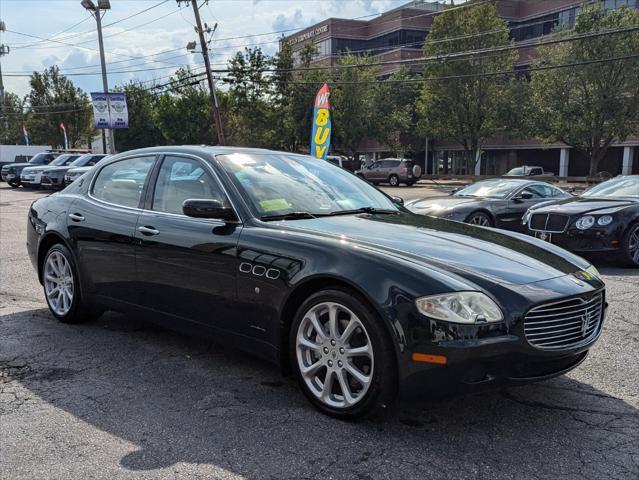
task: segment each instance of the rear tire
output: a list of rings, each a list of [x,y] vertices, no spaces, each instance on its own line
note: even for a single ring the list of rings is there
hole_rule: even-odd
[[[304,394],[316,408],[327,415],[346,420],[352,420],[371,415],[392,404],[398,392],[396,364],[393,345],[389,335],[376,312],[358,295],[350,290],[337,287],[320,291],[310,296],[299,308],[291,325],[289,343],[289,352],[292,369]]]
[[[393,174],[391,175],[390,175],[388,180],[389,184],[393,187],[395,187],[399,186],[399,179],[397,175]]]
[[[631,267],[639,268],[639,221],[630,226],[624,235],[622,242],[621,241],[620,258],[621,262],[625,265]]]
[[[42,279],[46,301],[53,316],[63,323],[76,324],[85,322],[100,316],[102,312],[85,303],[81,297],[81,287],[73,255],[63,244],[54,244],[45,255],[42,267]]]

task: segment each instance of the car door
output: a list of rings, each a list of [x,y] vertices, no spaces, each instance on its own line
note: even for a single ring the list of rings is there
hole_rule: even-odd
[[[104,165],[93,178],[86,194],[80,195],[73,202],[68,212],[67,225],[79,268],[83,286],[87,293],[108,299],[112,302],[131,304],[137,303],[138,297],[135,287],[136,275],[134,261],[134,234],[147,179],[156,159],[155,155],[126,158]]]
[[[236,284],[239,266],[237,255],[237,245],[242,227],[238,224],[230,224],[221,220],[189,217],[182,213],[182,203],[188,199],[215,199],[230,207],[230,201],[212,167],[200,158],[175,154],[168,154],[163,157],[152,182],[153,187],[148,192],[144,211],[140,215],[135,235],[136,241],[136,261],[138,282],[143,293],[141,305],[148,309],[165,314],[170,320],[195,322],[209,326],[244,333],[241,324],[235,321],[233,313],[236,306]]]
[[[519,189],[509,197],[506,212],[501,218],[501,227],[512,230],[523,231],[524,229],[522,222],[523,216],[530,207],[543,201],[551,199],[552,193],[551,189],[546,190],[542,184],[531,184]]]
[[[364,170],[364,175],[367,180],[373,181],[377,179],[378,179],[378,170],[380,166],[380,162],[375,162],[370,165]]]

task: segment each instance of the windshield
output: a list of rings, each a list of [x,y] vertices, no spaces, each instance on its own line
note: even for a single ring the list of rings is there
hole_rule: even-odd
[[[371,207],[375,209],[399,211],[397,207],[389,198],[369,184],[346,171],[327,162],[305,156],[281,154],[252,154],[237,153],[217,156],[222,166],[229,174],[245,198],[249,201],[260,216],[282,215],[293,212],[303,212],[315,215],[319,215]]]
[[[47,161],[49,157],[49,154],[43,153],[39,153],[41,154],[37,154],[27,162],[30,164],[33,165],[42,165],[47,164]]]
[[[464,196],[481,197],[502,199],[506,197],[517,188],[523,184],[520,182],[509,180],[495,179],[497,180],[487,180],[478,182],[462,189],[455,193],[456,196]]]
[[[621,177],[609,180],[591,188],[582,194],[583,197],[629,197],[639,199],[639,177]]]
[[[515,168],[506,173],[507,176],[523,176],[525,175],[525,171],[524,168],[520,167],[516,168]]]
[[[63,166],[68,165],[74,160],[77,158],[77,155],[64,154],[62,155],[61,155],[50,163],[51,166]]]

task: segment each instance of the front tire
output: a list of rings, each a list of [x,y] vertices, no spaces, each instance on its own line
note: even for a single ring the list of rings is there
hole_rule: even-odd
[[[71,253],[63,244],[55,244],[50,248],[45,256],[42,268],[42,278],[45,297],[51,313],[62,323],[77,324],[98,317],[101,313],[91,308],[82,301],[78,275],[75,263]]]
[[[479,226],[488,227],[492,227],[493,223],[492,219],[486,212],[477,211],[472,213],[466,218],[465,223]]]
[[[621,261],[626,265],[632,267],[639,268],[639,221],[630,226],[624,236],[621,246]]]
[[[340,289],[327,289],[310,296],[298,309],[290,331],[290,357],[293,371],[303,392],[315,407],[324,413],[342,419],[355,419],[372,414],[392,403],[397,394],[397,374],[392,343],[377,314],[364,300],[352,292]]]
[[[395,187],[399,186],[399,179],[397,175],[393,174],[391,175],[390,175],[388,180],[389,184],[393,187]]]
[[[20,181],[18,180],[13,180],[6,182],[13,188],[18,188],[20,185]]]

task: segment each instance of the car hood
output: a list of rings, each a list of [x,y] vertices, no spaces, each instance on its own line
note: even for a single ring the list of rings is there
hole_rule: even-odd
[[[473,226],[457,222],[407,213],[399,215],[349,215],[300,220],[277,222],[278,227],[300,232],[311,233],[315,236],[331,237],[341,242],[351,242],[360,248],[368,248],[405,259],[412,262],[453,272],[471,280],[475,276],[507,284],[527,284],[571,274],[588,266],[586,261],[555,246],[524,235]]]
[[[52,167],[46,166],[28,166],[30,167],[25,167],[22,171],[22,173],[37,173],[48,169]]]
[[[22,168],[29,167],[31,164],[25,162],[23,163],[12,163],[6,164],[2,166],[3,169],[7,169],[10,167],[20,167]]]
[[[612,200],[597,198],[576,197],[578,198],[567,199],[534,207],[530,209],[531,213],[557,213],[567,215],[580,215],[592,213],[606,213],[626,207],[630,205],[636,205],[639,201],[623,200]]]
[[[475,198],[450,195],[451,196],[430,197],[407,202],[406,208],[415,213],[435,213],[439,211],[445,211],[464,206],[468,206],[475,205],[486,202],[486,199],[480,198]]]

